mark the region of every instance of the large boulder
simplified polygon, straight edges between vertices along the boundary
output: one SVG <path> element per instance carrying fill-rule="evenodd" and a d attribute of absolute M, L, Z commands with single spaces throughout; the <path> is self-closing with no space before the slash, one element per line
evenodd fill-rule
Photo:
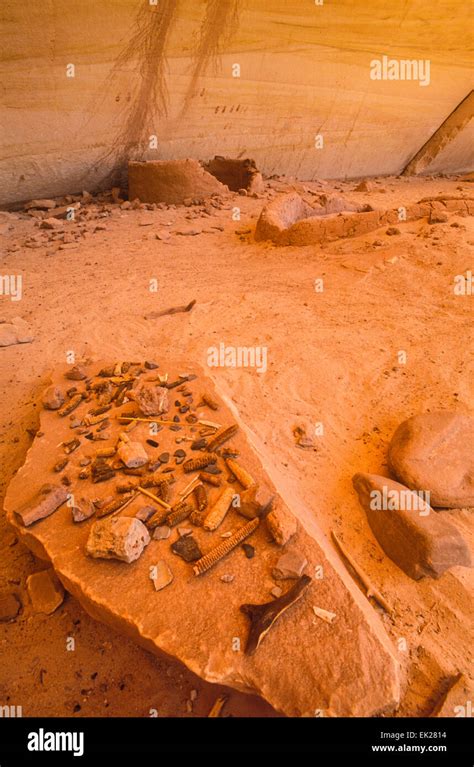
<path fill-rule="evenodd" d="M 417 415 L 403 422 L 397 429 L 390 443 L 388 456 L 390 468 L 398 479 L 410 488 L 430 492 L 430 504 L 435 507 L 458 508 L 474 506 L 474 417 L 468 414 L 441 411 Z"/>
<path fill-rule="evenodd" d="M 471 566 L 470 552 L 464 538 L 455 526 L 440 514 L 434 512 L 424 498 L 403 485 L 390 479 L 377 475 L 358 473 L 353 478 L 353 484 L 374 535 L 384 551 L 407 575 L 416 580 L 426 576 L 437 578 L 453 566 Z"/>

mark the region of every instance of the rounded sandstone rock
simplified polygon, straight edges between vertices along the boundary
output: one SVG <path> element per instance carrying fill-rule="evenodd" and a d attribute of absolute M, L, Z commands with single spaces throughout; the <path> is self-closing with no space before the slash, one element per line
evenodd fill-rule
<path fill-rule="evenodd" d="M 411 489 L 429 491 L 431 506 L 441 508 L 458 508 L 474 506 L 474 456 L 472 447 L 474 443 L 474 417 L 468 414 L 445 411 L 417 415 L 404 422 L 399 426 L 391 440 L 388 457 L 390 468 L 399 480 Z"/>
<path fill-rule="evenodd" d="M 42 398 L 42 402 L 45 409 L 56 410 L 60 408 L 64 403 L 65 399 L 63 394 L 58 386 L 51 384 L 45 391 Z"/>

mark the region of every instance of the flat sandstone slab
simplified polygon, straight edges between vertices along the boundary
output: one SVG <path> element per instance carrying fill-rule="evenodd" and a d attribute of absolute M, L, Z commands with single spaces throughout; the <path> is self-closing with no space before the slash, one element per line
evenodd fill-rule
<path fill-rule="evenodd" d="M 71 509 L 65 503 L 49 516 L 25 528 L 15 511 L 47 483 L 60 485 L 65 475 L 75 502 L 116 496 L 117 483 L 137 479 L 118 471 L 115 477 L 96 484 L 78 477 L 86 459 L 102 448 L 114 445 L 124 426 L 115 419 L 117 413 L 137 412 L 136 402 L 127 402 L 104 413 L 110 420 L 104 441 L 90 441 L 73 426 L 98 405 L 95 399 L 82 402 L 70 416 L 61 417 L 57 411 L 42 410 L 40 430 L 27 454 L 26 461 L 9 486 L 4 505 L 9 519 L 35 554 L 51 562 L 63 584 L 93 617 L 124 633 L 149 650 L 174 656 L 205 680 L 263 696 L 277 710 L 289 715 L 368 716 L 395 709 L 399 698 L 398 662 L 378 615 L 356 588 L 350 592 L 327 558 L 321 545 L 301 527 L 283 549 L 272 542 L 264 521 L 247 541 L 256 551 L 250 560 L 240 546 L 205 574 L 197 577 L 191 564 L 172 553 L 171 546 L 180 535 L 174 527 L 168 539 L 152 539 L 138 560 L 129 564 L 114 560 L 94 559 L 86 555 L 86 544 L 95 515 L 80 523 L 73 523 Z M 299 601 L 277 620 L 252 657 L 244 654 L 250 619 L 240 611 L 241 604 L 271 602 L 272 572 L 281 556 L 290 546 L 308 560 L 305 572 L 314 578 Z M 159 370 L 144 370 L 139 379 L 154 379 L 168 370 L 170 383 L 182 372 L 199 376 L 186 384 L 198 418 L 228 426 L 236 420 L 217 395 L 211 382 L 193 365 L 166 367 L 161 359 Z M 170 458 L 157 471 L 161 472 L 174 462 L 173 452 L 181 447 L 190 459 L 202 454 L 190 449 L 191 441 L 175 442 L 184 435 L 198 438 L 201 426 L 194 427 L 180 414 L 180 432 L 166 425 L 153 437 L 146 422 L 140 422 L 129 435 L 133 441 L 142 441 L 152 463 L 168 451 Z M 264 496 L 276 492 L 241 429 L 224 446 L 239 450 L 238 462 L 257 480 Z M 214 533 L 183 521 L 184 527 L 191 527 L 203 554 L 228 539 L 221 536 L 249 522 L 232 507 Z M 174 576 L 171 583 L 157 592 L 149 569 L 165 561 Z M 86 382 L 66 380 L 62 369 L 55 372 L 51 379 L 64 393 L 73 385 L 83 392 Z M 173 503 L 178 492 L 198 473 L 184 474 L 182 465 L 174 469 Z M 155 419 L 171 419 L 178 412 L 174 401 L 186 402 L 178 387 L 169 390 L 169 412 Z M 52 469 L 66 454 L 62 443 L 78 438 L 81 445 L 67 456 L 70 462 L 60 473 Z M 120 514 L 130 516 L 153 501 L 140 493 Z M 337 615 L 331 624 L 314 618 L 313 604 Z M 203 391 L 219 404 L 217 411 L 200 404 Z M 209 500 L 212 505 L 222 489 L 208 485 Z M 96 376 L 103 363 L 88 366 L 88 377 Z M 223 483 L 230 474 L 219 455 Z M 93 424 L 88 430 L 97 436 L 101 424 Z M 281 581 L 284 593 L 296 581 Z M 323 578 L 314 577 L 316 568 L 322 568 Z M 119 385 L 120 378 L 109 379 L 112 387 Z M 146 442 L 152 436 L 158 447 Z"/>

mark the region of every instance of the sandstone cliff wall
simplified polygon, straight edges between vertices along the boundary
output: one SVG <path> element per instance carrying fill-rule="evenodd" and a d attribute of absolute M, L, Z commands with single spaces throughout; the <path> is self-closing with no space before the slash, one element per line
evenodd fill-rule
<path fill-rule="evenodd" d="M 325 0 L 322 6 L 310 0 L 158 0 L 155 6 L 147 0 L 31 0 L 25 3 L 5 0 L 1 11 L 2 85 L 2 111 L 0 143 L 0 204 L 29 198 L 92 189 L 105 182 L 108 171 L 122 167 L 126 156 L 161 158 L 208 158 L 216 154 L 254 157 L 265 174 L 286 173 L 304 179 L 398 173 L 470 90 L 469 51 L 471 21 L 469 4 L 455 1 L 399 0 Z M 430 60 L 429 86 L 415 81 L 370 80 L 370 61 L 383 58 Z M 454 171 L 471 169 L 468 142 L 459 139 L 437 164 L 437 170 Z M 315 146 L 317 136 L 322 136 L 323 148 Z"/>

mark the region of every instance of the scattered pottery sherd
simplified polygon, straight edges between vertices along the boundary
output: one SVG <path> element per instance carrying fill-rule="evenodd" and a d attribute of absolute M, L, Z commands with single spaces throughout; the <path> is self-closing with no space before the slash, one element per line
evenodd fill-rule
<path fill-rule="evenodd" d="M 273 570 L 273 577 L 278 580 L 291 579 L 299 578 L 302 574 L 307 564 L 306 558 L 296 550 L 290 549 L 281 556 Z"/>
<path fill-rule="evenodd" d="M 134 516 L 145 524 L 156 512 L 156 507 L 149 505 L 151 506 L 145 506 L 138 510 Z"/>
<path fill-rule="evenodd" d="M 87 553 L 94 558 L 117 559 L 129 563 L 138 559 L 150 541 L 150 536 L 146 528 L 141 521 L 135 518 L 125 517 L 110 517 L 96 522 L 92 525 L 86 547 Z"/>
<path fill-rule="evenodd" d="M 30 575 L 27 579 L 27 589 L 33 607 L 36 612 L 51 614 L 60 606 L 64 599 L 64 590 L 53 569 L 51 568 Z"/>
<path fill-rule="evenodd" d="M 278 618 L 292 605 L 301 598 L 304 591 L 311 582 L 311 578 L 304 574 L 284 595 L 270 602 L 261 605 L 245 604 L 240 607 L 240 610 L 250 618 L 251 625 L 245 650 L 246 655 L 250 655 L 254 654 L 265 636 Z"/>
<path fill-rule="evenodd" d="M 156 591 L 160 591 L 167 586 L 173 581 L 173 575 L 168 565 L 165 560 L 160 560 L 155 567 L 154 577 L 152 578 Z"/>
<path fill-rule="evenodd" d="M 271 510 L 265 520 L 267 528 L 274 542 L 279 546 L 284 546 L 296 533 L 298 529 L 298 523 L 293 514 L 285 509 L 281 503 L 279 498 L 276 498 Z"/>
<path fill-rule="evenodd" d="M 21 606 L 19 599 L 12 593 L 0 595 L 0 622 L 7 622 L 13 620 L 19 613 Z"/>
<path fill-rule="evenodd" d="M 64 403 L 65 399 L 59 387 L 54 385 L 50 385 L 45 391 L 43 395 L 42 400 L 43 406 L 47 409 L 52 410 L 56 410 L 60 408 Z"/>
<path fill-rule="evenodd" d="M 138 468 L 148 463 L 149 458 L 141 442 L 128 442 L 121 445 L 118 451 L 117 455 L 123 462 L 127 468 Z"/>
<path fill-rule="evenodd" d="M 437 578 L 450 568 L 456 566 L 471 566 L 470 552 L 460 531 L 440 514 L 433 511 L 424 499 L 406 487 L 382 476 L 358 473 L 353 477 L 353 484 L 362 506 L 366 512 L 368 521 L 373 533 L 384 551 L 407 575 L 416 580 L 426 576 Z"/>
<path fill-rule="evenodd" d="M 30 501 L 21 507 L 15 510 L 15 514 L 21 519 L 23 525 L 28 526 L 39 520 L 48 516 L 57 510 L 68 498 L 68 492 L 65 486 L 57 486 L 46 484 L 40 490 L 36 496 Z"/>
<path fill-rule="evenodd" d="M 457 508 L 474 506 L 474 417 L 468 414 L 441 411 L 413 416 L 400 425 L 393 436 L 389 448 L 389 466 L 399 480 L 412 489 L 430 491 L 430 504 L 435 507 Z"/>
<path fill-rule="evenodd" d="M 171 533 L 171 528 L 165 525 L 163 526 L 158 526 L 154 529 L 152 538 L 155 540 L 164 540 L 169 538 Z"/>
<path fill-rule="evenodd" d="M 172 551 L 187 562 L 193 562 L 198 560 L 203 556 L 197 542 L 192 535 L 188 535 L 179 538 L 171 546 Z"/>
<path fill-rule="evenodd" d="M 132 389 L 128 392 L 127 396 L 136 402 L 143 414 L 147 416 L 156 416 L 167 412 L 169 407 L 168 398 L 168 393 L 167 389 L 153 383 L 141 381 Z"/>

